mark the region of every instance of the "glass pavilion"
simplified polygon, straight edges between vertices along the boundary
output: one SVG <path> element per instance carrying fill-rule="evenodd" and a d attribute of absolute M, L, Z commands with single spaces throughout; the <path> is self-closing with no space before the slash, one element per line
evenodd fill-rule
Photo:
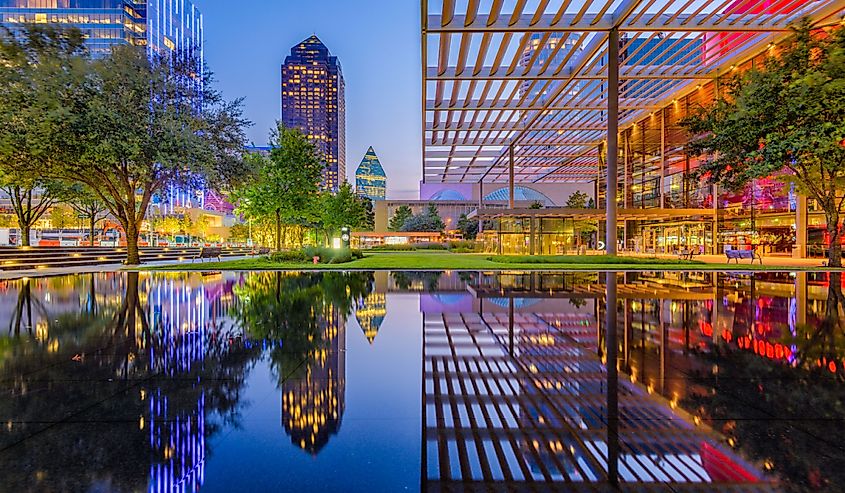
<path fill-rule="evenodd" d="M 713 101 L 726 77 L 764 61 L 790 33 L 790 24 L 806 17 L 818 27 L 843 23 L 844 1 L 810 0 L 422 0 L 423 116 L 423 183 L 508 187 L 509 209 L 487 209 L 481 192 L 476 215 L 485 221 L 486 239 L 504 253 L 564 253 L 580 247 L 581 241 L 594 248 L 663 253 L 689 248 L 710 254 L 757 244 L 765 254 L 801 257 L 821 255 L 825 249 L 824 220 L 813 202 L 784 188 L 775 178 L 754 181 L 743 193 L 730 193 L 688 176 L 698 163 L 683 151 L 688 137 L 679 122 L 694 109 Z M 591 183 L 596 209 L 562 208 L 559 204 L 534 211 L 515 208 L 514 189 L 548 183 Z M 592 235 L 576 231 L 582 222 L 592 222 Z"/>

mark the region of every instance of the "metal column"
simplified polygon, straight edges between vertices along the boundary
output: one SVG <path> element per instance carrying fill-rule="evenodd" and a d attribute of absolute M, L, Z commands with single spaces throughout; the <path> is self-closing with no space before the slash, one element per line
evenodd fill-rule
<path fill-rule="evenodd" d="M 608 479 L 611 485 L 617 485 L 619 478 L 619 459 L 621 452 L 619 437 L 618 379 L 617 304 L 617 274 L 609 271 L 606 275 L 606 332 L 605 336 L 606 352 L 607 390 L 607 409 Z"/>
<path fill-rule="evenodd" d="M 793 252 L 793 258 L 807 258 L 807 244 L 808 236 L 807 232 L 808 224 L 808 201 L 806 196 L 802 195 L 797 195 L 796 212 L 795 220 L 796 242 Z"/>
<path fill-rule="evenodd" d="M 617 255 L 617 191 L 618 169 L 618 129 L 619 107 L 619 33 L 617 28 L 612 28 L 609 33 L 608 40 L 608 110 L 607 155 L 606 204 L 606 249 L 608 255 Z"/>
<path fill-rule="evenodd" d="M 660 188 L 659 192 L 660 200 L 660 207 L 661 209 L 665 208 L 665 159 L 666 139 L 665 116 L 665 110 L 661 108 L 660 126 L 661 147 L 660 150 L 660 180 L 659 184 Z M 673 105 L 673 112 L 675 109 Z"/>
<path fill-rule="evenodd" d="M 509 147 L 509 206 L 510 210 L 515 208 L 514 192 L 514 149 L 512 144 Z"/>

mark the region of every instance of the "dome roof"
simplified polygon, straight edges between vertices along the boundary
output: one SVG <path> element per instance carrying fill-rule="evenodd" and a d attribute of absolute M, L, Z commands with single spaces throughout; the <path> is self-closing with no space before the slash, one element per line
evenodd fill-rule
<path fill-rule="evenodd" d="M 553 201 L 544 194 L 533 189 L 520 186 L 514 186 L 514 201 L 524 201 L 539 202 L 548 206 L 555 205 Z M 506 186 L 488 194 L 484 198 L 485 201 L 509 201 L 509 191 Z"/>
<path fill-rule="evenodd" d="M 455 190 L 451 189 L 444 189 L 437 192 L 431 196 L 430 200 L 439 201 L 462 201 L 466 200 L 465 196 L 459 192 Z"/>

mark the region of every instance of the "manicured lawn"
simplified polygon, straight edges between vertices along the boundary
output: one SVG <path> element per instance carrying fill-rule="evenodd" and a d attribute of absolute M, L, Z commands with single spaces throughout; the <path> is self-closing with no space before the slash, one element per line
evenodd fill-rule
<path fill-rule="evenodd" d="M 687 261 L 671 259 L 638 257 L 578 256 L 491 256 L 487 254 L 456 254 L 445 252 L 391 252 L 387 253 L 369 253 L 362 259 L 342 264 L 274 263 L 265 258 L 255 258 L 217 262 L 175 264 L 162 266 L 143 267 L 144 270 L 167 270 L 178 271 L 201 270 L 320 270 L 326 269 L 343 270 L 592 270 L 722 270 L 808 270 L 799 268 L 740 264 L 709 264 L 696 261 Z"/>

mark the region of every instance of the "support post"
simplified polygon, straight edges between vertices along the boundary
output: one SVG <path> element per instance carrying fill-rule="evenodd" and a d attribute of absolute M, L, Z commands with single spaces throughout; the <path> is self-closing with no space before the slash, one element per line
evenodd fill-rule
<path fill-rule="evenodd" d="M 661 140 L 660 149 L 660 179 L 659 184 L 660 188 L 659 192 L 660 200 L 660 207 L 661 209 L 665 208 L 665 159 L 666 139 L 665 116 L 665 110 L 661 108 L 660 127 L 660 136 Z"/>
<path fill-rule="evenodd" d="M 793 252 L 793 258 L 807 258 L 807 239 L 808 217 L 808 201 L 806 196 L 798 195 L 797 198 L 795 222 L 796 242 Z"/>
<path fill-rule="evenodd" d="M 515 209 L 514 190 L 514 149 L 512 144 L 509 147 L 509 209 Z"/>
<path fill-rule="evenodd" d="M 483 207 L 484 188 L 483 177 L 479 183 L 478 211 L 477 213 L 478 223 L 478 235 L 480 236 L 483 232 L 483 221 L 481 217 L 481 211 Z"/>
<path fill-rule="evenodd" d="M 617 360 L 618 356 L 617 329 L 617 274 L 609 271 L 606 275 L 606 324 L 605 345 L 607 380 L 607 422 L 608 464 L 608 479 L 611 485 L 618 485 L 619 475 L 619 458 L 621 454 L 619 436 L 618 382 L 618 375 Z"/>
<path fill-rule="evenodd" d="M 619 33 L 617 28 L 612 28 L 609 33 L 608 40 L 608 106 L 607 155 L 606 226 L 606 251 L 608 255 L 616 256 L 617 252 L 617 191 L 618 169 L 618 129 L 619 107 Z"/>
<path fill-rule="evenodd" d="M 719 185 L 714 183 L 712 191 L 713 195 L 713 219 L 712 236 L 713 254 L 718 255 L 723 252 L 719 252 L 719 218 L 718 214 L 719 208 Z"/>

